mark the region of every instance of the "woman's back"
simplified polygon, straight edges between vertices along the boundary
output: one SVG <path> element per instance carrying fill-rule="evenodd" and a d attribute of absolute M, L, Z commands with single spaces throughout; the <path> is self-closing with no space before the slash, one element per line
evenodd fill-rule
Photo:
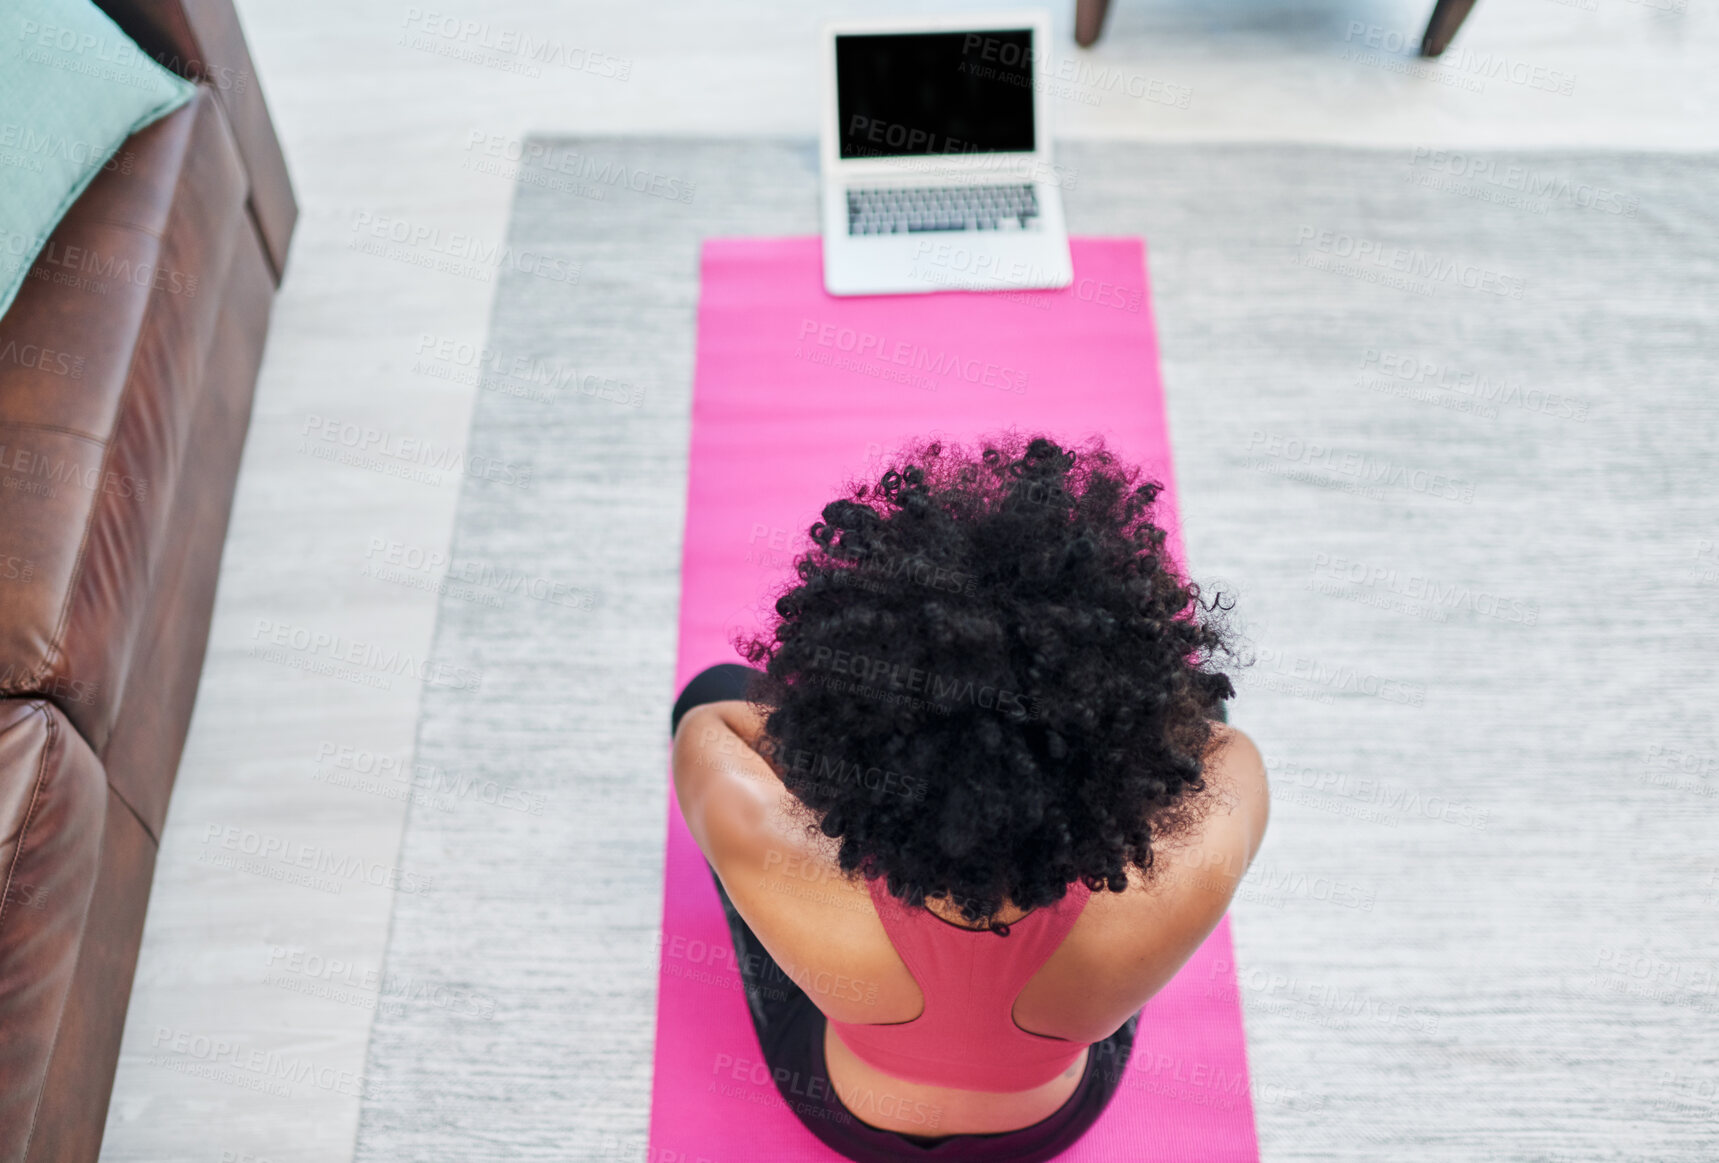
<path fill-rule="evenodd" d="M 850 1023 L 830 1018 L 846 1047 L 874 1067 L 899 1078 L 937 1086 L 1004 1093 L 1026 1091 L 1055 1079 L 1079 1057 L 1084 1043 L 1023 1030 L 1012 1015 L 1017 997 L 1076 925 L 1090 892 L 1078 882 L 1058 904 L 1032 910 L 1011 924 L 985 929 L 966 928 L 922 908 L 910 908 L 893 898 L 879 879 L 866 884 L 890 943 L 919 987 L 923 1000 L 920 1014 L 906 1023 Z"/>
<path fill-rule="evenodd" d="M 1259 753 L 1243 734 L 1223 729 L 1229 742 L 1215 753 L 1207 774 L 1211 805 L 1200 826 L 1158 854 L 1160 865 L 1150 882 L 1131 870 L 1128 891 L 1089 893 L 1077 882 L 1059 904 L 1033 910 L 1009 926 L 1009 936 L 967 928 L 897 901 L 878 884 L 842 874 L 833 841 L 809 831 L 793 797 L 761 759 L 741 770 L 732 762 L 761 723 L 757 708 L 747 703 L 712 704 L 741 721 L 741 730 L 716 747 L 730 776 L 702 810 L 711 861 L 741 915 L 776 961 L 830 1020 L 826 1042 L 831 1083 L 842 1097 L 888 1094 L 899 1103 L 939 1108 L 943 1133 L 990 1133 L 1031 1125 L 1055 1111 L 1078 1084 L 1084 1047 L 1109 1037 L 1169 980 L 1217 924 L 1263 833 L 1268 802 Z M 1017 1047 L 1046 1047 L 1024 1069 L 996 1068 L 1004 1021 L 1020 1033 Z M 860 1114 L 869 1124 L 913 1134 L 923 1123 L 892 1119 L 874 1103 Z M 911 1031 L 928 1012 L 947 1045 Z M 961 972 L 970 975 L 971 1005 L 957 996 Z M 688 737 L 721 729 L 718 713 Z M 946 998 L 953 998 L 953 1020 L 935 1017 Z M 925 957 L 949 959 L 925 972 Z M 929 1060 L 924 1070 L 913 1069 L 915 1055 Z"/>

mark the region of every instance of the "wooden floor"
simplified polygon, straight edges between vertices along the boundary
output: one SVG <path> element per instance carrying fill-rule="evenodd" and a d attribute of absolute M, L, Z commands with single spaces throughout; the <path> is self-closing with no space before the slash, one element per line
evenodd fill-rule
<path fill-rule="evenodd" d="M 436 592 L 412 584 L 448 547 L 460 477 L 435 465 L 463 449 L 497 271 L 478 257 L 504 239 L 516 156 L 526 133 L 814 134 L 817 124 L 816 24 L 825 17 L 875 12 L 875 5 L 495 3 L 436 13 L 424 6 L 240 2 L 241 14 L 303 208 L 265 359 L 222 575 L 204 683 L 166 831 L 103 1150 L 111 1160 L 349 1161 L 394 892 L 432 890 L 398 862 L 405 803 L 390 773 L 411 762 L 421 683 L 469 681 L 480 663 L 436 655 Z M 1669 13 L 1684 0 L 1482 1 L 1438 67 L 1408 56 L 1430 5 L 1118 0 L 1105 40 L 1090 54 L 1072 49 L 1070 11 L 1059 11 L 1053 114 L 1064 136 L 1149 140 L 1330 142 L 1430 149 L 1491 145 L 1696 150 L 1719 148 L 1719 21 L 1707 6 Z M 499 47 L 523 38 L 548 45 L 544 64 Z"/>

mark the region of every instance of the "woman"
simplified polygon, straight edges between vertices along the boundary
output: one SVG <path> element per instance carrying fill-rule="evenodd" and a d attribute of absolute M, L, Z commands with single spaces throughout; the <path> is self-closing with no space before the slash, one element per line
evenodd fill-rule
<path fill-rule="evenodd" d="M 683 690 L 672 715 L 674 780 L 684 820 L 710 862 L 726 910 L 762 1050 L 785 1099 L 810 1131 L 847 1158 L 1030 1161 L 1054 1158 L 1095 1122 L 1121 1081 L 1140 1010 L 1214 929 L 1265 833 L 1268 803 L 1263 762 L 1248 737 L 1219 721 L 1234 687 L 1217 666 L 1230 652 L 1221 608 L 1175 574 L 1151 511 L 1160 489 L 1095 442 L 1079 451 L 1011 435 L 987 442 L 977 455 L 941 442 L 920 445 L 874 486 L 860 484 L 824 508 L 769 632 L 742 645 L 757 670 L 732 663 L 707 669 Z"/>

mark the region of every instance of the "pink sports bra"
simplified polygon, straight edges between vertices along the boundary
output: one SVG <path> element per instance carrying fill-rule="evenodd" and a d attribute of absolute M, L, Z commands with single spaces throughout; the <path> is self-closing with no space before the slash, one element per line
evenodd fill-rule
<path fill-rule="evenodd" d="M 1022 1031 L 1011 1015 L 1016 997 L 1074 927 L 1091 893 L 1077 880 L 1057 906 L 1035 909 L 1008 926 L 1006 933 L 964 928 L 921 908 L 910 908 L 894 898 L 880 878 L 867 883 L 886 933 L 924 995 L 923 1013 L 908 1022 L 883 1024 L 830 1021 L 853 1053 L 877 1069 L 899 1078 L 931 1085 L 988 1092 L 1017 1092 L 1045 1084 L 1068 1068 L 1088 1044 Z"/>

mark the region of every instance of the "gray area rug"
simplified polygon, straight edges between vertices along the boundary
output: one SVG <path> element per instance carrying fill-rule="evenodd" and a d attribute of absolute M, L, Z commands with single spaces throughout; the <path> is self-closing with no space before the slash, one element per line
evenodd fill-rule
<path fill-rule="evenodd" d="M 1716 158 L 1548 153 L 1515 155 L 1086 143 L 1061 149 L 1075 232 L 1146 237 L 1189 552 L 1194 575 L 1235 593 L 1257 656 L 1231 714 L 1267 754 L 1275 798 L 1270 836 L 1232 912 L 1263 1157 L 1268 1160 L 1696 1161 L 1719 1157 L 1719 187 Z M 699 239 L 714 235 L 815 233 L 817 172 L 812 142 L 593 139 L 551 142 L 521 169 L 487 356 L 426 351 L 423 374 L 482 380 L 470 450 L 502 468 L 465 484 L 434 654 L 474 660 L 481 687 L 426 686 L 403 866 L 434 877 L 437 892 L 397 898 L 386 973 L 440 988 L 376 1016 L 357 1154 L 361 1162 L 646 1159 L 660 884 Z"/>

